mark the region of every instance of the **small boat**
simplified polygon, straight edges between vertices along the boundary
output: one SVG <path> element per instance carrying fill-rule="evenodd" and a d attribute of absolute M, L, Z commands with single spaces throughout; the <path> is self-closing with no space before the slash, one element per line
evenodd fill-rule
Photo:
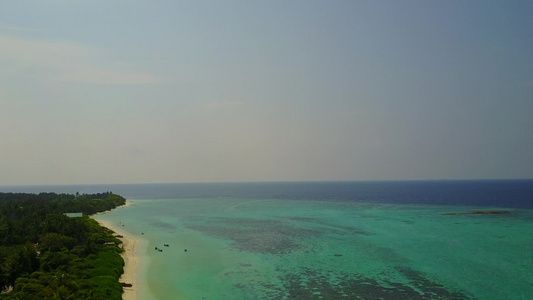
<path fill-rule="evenodd" d="M 169 244 L 164 244 L 164 246 L 169 247 Z"/>

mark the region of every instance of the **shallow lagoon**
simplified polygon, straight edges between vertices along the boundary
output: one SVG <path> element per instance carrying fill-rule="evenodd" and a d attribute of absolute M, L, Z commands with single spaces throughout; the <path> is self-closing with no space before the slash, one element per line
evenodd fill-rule
<path fill-rule="evenodd" d="M 145 239 L 145 270 L 141 269 L 140 280 L 146 284 L 138 299 L 166 299 L 178 296 L 183 299 L 351 299 L 358 297 L 362 299 L 529 299 L 533 293 L 533 234 L 533 211 L 526 209 L 510 209 L 511 213 L 502 215 L 445 215 L 445 213 L 496 209 L 492 207 L 447 206 L 311 200 L 198 197 L 190 198 L 183 197 L 172 199 L 134 199 L 131 206 L 117 209 L 99 217 L 110 221 L 137 237 Z M 156 246 L 165 249 L 161 252 L 153 250 Z"/>

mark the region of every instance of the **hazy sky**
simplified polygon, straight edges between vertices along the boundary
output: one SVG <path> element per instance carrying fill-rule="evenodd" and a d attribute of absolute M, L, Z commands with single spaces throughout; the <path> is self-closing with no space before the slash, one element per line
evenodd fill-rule
<path fill-rule="evenodd" d="M 23 184 L 129 183 L 223 181 L 356 180 L 533 178 L 533 1 L 286 1 L 147 1 L 2 0 L 0 4 L 0 185 Z"/>

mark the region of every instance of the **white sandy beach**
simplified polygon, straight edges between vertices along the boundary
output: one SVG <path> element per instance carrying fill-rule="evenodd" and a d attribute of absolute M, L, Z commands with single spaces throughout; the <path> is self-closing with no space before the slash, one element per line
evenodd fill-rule
<path fill-rule="evenodd" d="M 94 219 L 102 226 L 114 231 L 117 235 L 121 235 L 124 237 L 119 238 L 123 243 L 123 249 L 125 250 L 122 254 L 123 259 L 125 264 L 124 268 L 124 272 L 120 278 L 120 282 L 132 284 L 132 287 L 124 287 L 123 300 L 133 300 L 137 299 L 137 288 L 138 284 L 137 277 L 137 268 L 139 264 L 139 257 L 136 255 L 135 250 L 139 243 L 139 241 L 124 234 L 120 229 L 113 226 L 107 221 L 99 220 Z M 126 205 L 120 207 L 128 206 L 132 204 L 127 200 Z"/>

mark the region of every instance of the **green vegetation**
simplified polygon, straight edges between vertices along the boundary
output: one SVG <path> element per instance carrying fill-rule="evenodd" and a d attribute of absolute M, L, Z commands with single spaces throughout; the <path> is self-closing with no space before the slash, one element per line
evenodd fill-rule
<path fill-rule="evenodd" d="M 44 299 L 122 299 L 122 287 L 118 280 L 123 271 L 124 262 L 120 254 L 123 250 L 119 247 L 122 242 L 115 238 L 112 233 L 87 216 L 125 204 L 124 197 L 108 192 L 106 193 L 77 195 L 48 193 L 35 194 L 17 193 L 0 193 L 0 290 L 12 288 L 11 292 L 0 294 L 0 300 L 9 299 L 25 300 Z M 63 213 L 79 213 L 83 213 L 82 217 L 75 218 L 67 217 Z"/>

